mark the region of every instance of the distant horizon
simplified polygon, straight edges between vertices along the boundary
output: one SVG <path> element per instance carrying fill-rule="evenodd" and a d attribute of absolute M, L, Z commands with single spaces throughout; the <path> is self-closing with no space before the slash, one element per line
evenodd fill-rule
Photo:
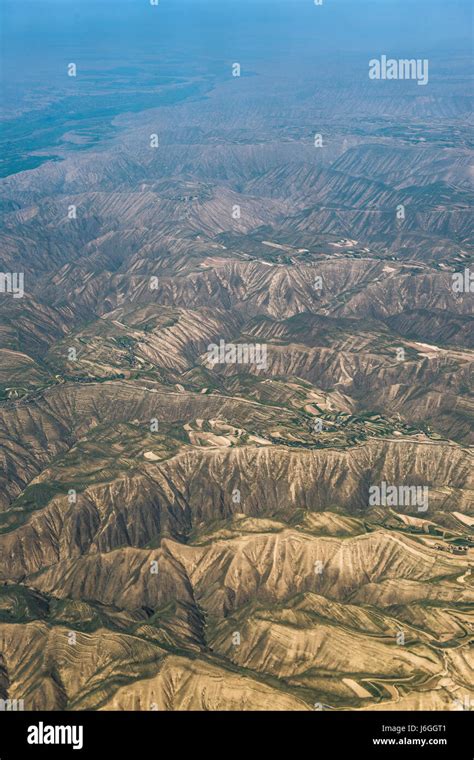
<path fill-rule="evenodd" d="M 213 40 L 219 50 L 237 44 L 246 47 L 252 42 L 268 49 L 291 36 L 298 35 L 302 45 L 314 44 L 325 51 L 367 52 L 377 46 L 386 48 L 392 46 L 403 52 L 414 46 L 419 52 L 439 45 L 472 50 L 469 34 L 473 21 L 472 4 L 467 0 L 378 0 L 324 0 L 323 6 L 314 6 L 311 0 L 198 0 L 163 0 L 152 9 L 156 17 L 155 24 L 148 16 L 150 8 L 145 0 L 116 0 L 112 3 L 102 0 L 86 0 L 78 4 L 76 0 L 36 0 L 33 5 L 4 0 L 2 9 L 3 19 L 3 55 L 10 53 L 17 43 L 39 45 L 48 42 L 66 44 L 65 31 L 76 43 L 82 38 L 86 46 L 98 43 L 102 35 L 107 39 L 119 33 L 122 43 L 128 37 L 128 44 L 134 44 L 133 35 L 140 33 L 136 43 L 148 45 L 163 32 L 178 36 L 184 33 L 186 41 L 194 47 L 210 41 L 212 34 L 225 29 L 227 36 Z M 256 36 L 255 22 L 267 30 L 259 41 Z M 54 8 L 55 17 L 48 16 L 48 8 Z M 180 13 L 185 6 L 187 11 L 181 18 Z M 106 22 L 107 26 L 100 29 L 101 22 Z"/>

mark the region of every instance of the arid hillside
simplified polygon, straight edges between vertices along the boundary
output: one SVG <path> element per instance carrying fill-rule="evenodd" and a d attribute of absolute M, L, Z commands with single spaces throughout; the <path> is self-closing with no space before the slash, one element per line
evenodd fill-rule
<path fill-rule="evenodd" d="M 193 50 L 191 62 L 175 49 L 145 50 L 127 60 L 95 52 L 78 61 L 77 82 L 51 68 L 10 114 L 5 126 L 8 149 L 0 183 L 2 219 L 0 265 L 4 287 L 0 294 L 0 699 L 23 699 L 26 710 L 452 710 L 474 698 L 474 578 L 473 375 L 474 343 L 471 148 L 464 59 L 441 58 L 427 89 L 414 82 L 371 82 L 365 56 L 319 57 L 307 40 L 298 50 L 250 51 L 248 38 L 240 53 L 243 75 L 235 76 L 234 52 Z M 22 293 L 15 291 L 8 274 L 22 275 Z"/>

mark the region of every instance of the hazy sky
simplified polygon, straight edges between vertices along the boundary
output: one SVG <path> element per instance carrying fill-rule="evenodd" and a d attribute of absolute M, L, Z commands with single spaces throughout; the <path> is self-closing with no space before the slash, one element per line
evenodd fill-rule
<path fill-rule="evenodd" d="M 282 47 L 299 41 L 330 50 L 378 51 L 392 53 L 411 51 L 415 54 L 436 45 L 448 47 L 456 40 L 464 40 L 467 46 L 472 20 L 471 0 L 324 0 L 323 6 L 315 7 L 312 0 L 160 0 L 159 7 L 150 7 L 148 0 L 36 0 L 29 2 L 2 0 L 3 42 L 6 55 L 29 49 L 33 46 L 80 44 L 91 46 L 116 42 L 117 45 L 148 46 L 155 41 L 164 44 L 185 43 L 223 49 L 234 46 Z"/>

